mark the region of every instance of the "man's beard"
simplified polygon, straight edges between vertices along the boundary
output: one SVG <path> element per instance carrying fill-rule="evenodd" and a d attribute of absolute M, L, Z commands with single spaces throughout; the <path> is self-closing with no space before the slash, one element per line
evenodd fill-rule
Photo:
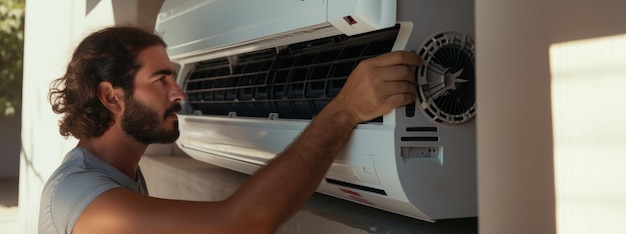
<path fill-rule="evenodd" d="M 163 116 L 160 116 L 157 112 L 141 102 L 134 100 L 131 95 L 127 100 L 126 110 L 122 118 L 122 127 L 125 132 L 137 141 L 145 144 L 160 143 L 164 144 L 169 143 L 173 143 L 179 136 L 178 121 L 173 121 L 173 126 L 171 130 L 166 130 L 161 124 L 169 114 L 175 113 L 181 110 L 181 105 L 177 103 L 167 108 Z"/>

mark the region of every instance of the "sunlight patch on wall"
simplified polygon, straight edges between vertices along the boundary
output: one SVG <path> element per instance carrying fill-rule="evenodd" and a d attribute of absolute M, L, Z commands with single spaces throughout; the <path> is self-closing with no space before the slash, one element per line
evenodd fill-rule
<path fill-rule="evenodd" d="M 613 36 L 553 44 L 550 48 L 551 84 L 554 148 L 556 211 L 557 229 L 559 233 L 626 233 L 626 166 L 626 35 Z"/>

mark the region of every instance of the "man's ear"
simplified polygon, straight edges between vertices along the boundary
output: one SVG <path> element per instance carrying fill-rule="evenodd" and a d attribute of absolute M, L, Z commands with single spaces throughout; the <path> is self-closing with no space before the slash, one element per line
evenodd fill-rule
<path fill-rule="evenodd" d="M 115 114 L 121 112 L 122 108 L 122 103 L 121 101 L 123 97 L 123 92 L 121 88 L 114 88 L 110 82 L 104 81 L 98 84 L 97 91 L 97 95 L 102 104 L 110 111 Z"/>

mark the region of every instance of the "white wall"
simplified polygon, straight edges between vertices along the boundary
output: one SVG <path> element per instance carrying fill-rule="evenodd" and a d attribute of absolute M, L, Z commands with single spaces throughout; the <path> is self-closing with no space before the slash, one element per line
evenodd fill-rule
<path fill-rule="evenodd" d="M 625 202 L 620 197 L 625 197 L 623 182 L 626 178 L 623 172 L 625 150 L 625 131 L 619 113 L 624 113 L 621 103 L 626 99 L 622 86 L 620 94 L 606 88 L 618 82 L 606 82 L 599 78 L 602 69 L 592 66 L 599 56 L 617 56 L 610 60 L 622 61 L 626 50 L 625 46 L 601 51 L 580 50 L 579 46 L 569 46 L 567 51 L 557 50 L 558 56 L 550 49 L 563 43 L 615 35 L 624 35 L 626 31 L 625 1 L 621 0 L 477 0 L 476 11 L 477 36 L 478 118 L 478 147 L 479 221 L 481 233 L 615 233 L 624 232 L 624 222 L 619 220 L 626 216 Z M 557 77 L 554 64 L 569 64 L 568 58 L 578 58 L 577 68 Z M 602 68 L 621 72 L 622 81 L 626 76 L 625 64 L 603 64 Z M 593 134 L 572 135 L 572 129 L 581 129 Z M 567 87 L 573 82 L 580 82 L 583 88 Z M 576 76 L 587 78 L 581 82 L 572 79 Z M 586 196 L 577 196 L 580 191 L 586 191 Z M 569 145 L 557 144 L 565 140 Z M 607 134 L 598 134 L 601 129 Z"/>
<path fill-rule="evenodd" d="M 60 162 L 64 151 L 70 148 L 73 143 L 65 140 L 60 136 L 56 127 L 57 116 L 52 113 L 46 97 L 49 84 L 54 78 L 63 75 L 62 71 L 68 60 L 76 33 L 75 24 L 72 18 L 74 5 L 69 1 L 58 1 L 30 0 L 26 4 L 25 34 L 23 92 L 22 139 L 23 148 L 20 158 L 20 181 L 19 204 L 24 233 L 36 233 L 40 193 L 47 178 Z M 51 25 L 66 25 L 66 27 L 51 27 Z"/>

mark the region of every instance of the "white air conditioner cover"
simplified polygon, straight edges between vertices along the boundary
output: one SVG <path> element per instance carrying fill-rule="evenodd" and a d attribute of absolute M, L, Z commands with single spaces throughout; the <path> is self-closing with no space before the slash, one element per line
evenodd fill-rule
<path fill-rule="evenodd" d="M 393 50 L 413 50 L 425 57 L 426 65 L 415 70 L 419 99 L 413 104 L 401 107 L 375 120 L 358 125 L 316 191 L 351 201 L 427 221 L 477 216 L 476 191 L 475 89 L 473 43 L 474 28 L 473 1 L 381 0 L 272 1 L 214 0 L 165 1 L 157 21 L 157 30 L 164 36 L 172 60 L 180 66 L 178 81 L 186 93 L 185 110 L 178 116 L 181 135 L 177 143 L 183 151 L 195 159 L 246 173 L 252 173 L 271 159 L 293 141 L 317 113 L 337 94 L 354 65 L 364 59 Z"/>

